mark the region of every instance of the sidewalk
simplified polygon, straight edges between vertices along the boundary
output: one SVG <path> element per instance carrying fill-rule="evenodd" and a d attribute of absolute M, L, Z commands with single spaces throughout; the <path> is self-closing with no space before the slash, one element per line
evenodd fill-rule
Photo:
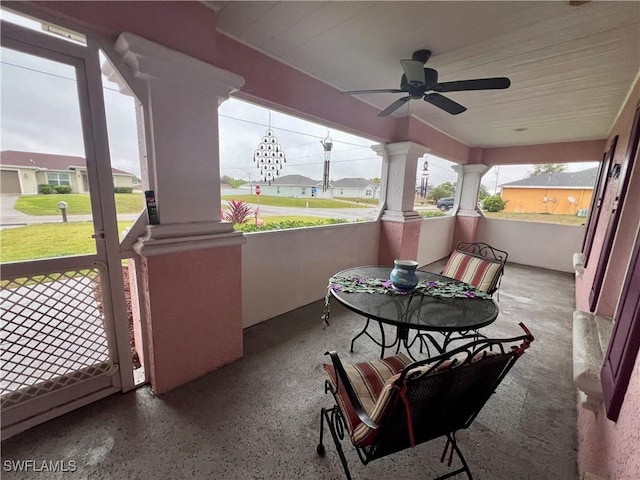
<path fill-rule="evenodd" d="M 23 213 L 13 208 L 19 196 L 19 195 L 2 194 L 0 200 L 0 228 L 21 226 L 33 224 L 52 223 L 62 223 L 62 214 L 52 215 L 34 216 Z M 85 221 L 90 221 L 93 219 L 92 215 L 86 214 L 84 215 L 68 215 L 68 222 Z M 118 220 L 136 220 L 142 211 L 142 208 L 140 213 L 128 214 L 118 214 Z"/>

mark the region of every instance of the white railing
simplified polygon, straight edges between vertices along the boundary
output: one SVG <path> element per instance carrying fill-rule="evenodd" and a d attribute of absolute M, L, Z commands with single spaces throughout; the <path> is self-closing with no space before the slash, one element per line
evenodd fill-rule
<path fill-rule="evenodd" d="M 359 265 L 376 265 L 378 261 L 380 222 L 362 222 L 345 224 L 252 233 L 246 234 L 247 242 L 242 248 L 242 270 L 243 326 L 248 327 L 321 299 L 324 295 L 328 278 L 340 270 Z M 479 223 L 477 239 L 507 251 L 511 262 L 554 270 L 573 272 L 572 254 L 580 249 L 585 227 L 576 226 L 482 218 Z M 448 256 L 451 250 L 455 225 L 455 216 L 422 219 L 417 256 L 420 265 L 426 265 Z"/>
<path fill-rule="evenodd" d="M 247 242 L 242 248 L 243 327 L 247 327 L 321 299 L 325 293 L 328 279 L 337 272 L 353 266 L 377 264 L 380 227 L 379 221 L 345 224 L 253 233 L 246 234 Z"/>
<path fill-rule="evenodd" d="M 426 218 L 422 221 L 420 232 L 420 237 L 418 246 L 417 261 L 420 266 L 427 265 L 448 256 L 451 252 L 455 223 L 455 217 L 451 216 L 446 216 L 442 217 Z"/>
<path fill-rule="evenodd" d="M 476 239 L 508 252 L 508 261 L 525 265 L 566 272 L 574 272 L 572 261 L 573 253 L 580 251 L 585 231 L 585 226 L 566 225 L 547 223 L 518 221 L 484 218 L 480 220 Z"/>

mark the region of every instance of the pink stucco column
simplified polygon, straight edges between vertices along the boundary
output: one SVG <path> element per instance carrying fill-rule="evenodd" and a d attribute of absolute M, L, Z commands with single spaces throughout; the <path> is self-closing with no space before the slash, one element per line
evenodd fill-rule
<path fill-rule="evenodd" d="M 234 231 L 231 223 L 221 221 L 219 180 L 218 105 L 244 83 L 241 77 L 129 33 L 123 33 L 116 42 L 115 50 L 122 60 L 116 66 L 127 85 L 142 104 L 146 153 L 146 182 L 155 193 L 160 223 L 148 226 L 133 247 L 140 256 L 141 269 L 137 272 L 143 306 L 141 310 L 147 334 L 145 345 L 148 361 L 146 365 L 154 392 L 161 394 L 241 357 L 242 343 L 241 246 L 246 241 L 242 233 Z"/>
<path fill-rule="evenodd" d="M 401 142 L 391 144 L 374 146 L 373 150 L 383 158 L 383 177 L 387 177 L 384 188 L 386 205 L 381 221 L 381 230 L 378 263 L 385 265 L 391 265 L 394 259 L 400 258 L 407 259 L 416 259 L 420 234 L 421 218 L 414 208 L 416 177 L 418 159 L 429 152 L 428 148 L 413 142 Z"/>

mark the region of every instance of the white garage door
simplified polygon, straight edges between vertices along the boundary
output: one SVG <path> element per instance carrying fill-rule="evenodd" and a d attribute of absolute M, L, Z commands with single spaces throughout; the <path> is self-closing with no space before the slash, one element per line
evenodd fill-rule
<path fill-rule="evenodd" d="M 20 194 L 21 192 L 20 184 L 19 179 L 18 172 L 12 171 L 2 170 L 0 173 L 1 184 L 0 187 L 0 192 L 4 194 Z"/>

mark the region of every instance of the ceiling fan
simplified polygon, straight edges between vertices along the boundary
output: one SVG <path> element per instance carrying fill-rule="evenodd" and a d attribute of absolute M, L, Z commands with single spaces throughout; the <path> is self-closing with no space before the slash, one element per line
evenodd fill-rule
<path fill-rule="evenodd" d="M 389 115 L 412 99 L 421 99 L 453 115 L 457 115 L 466 111 L 466 107 L 440 94 L 442 93 L 461 91 L 505 89 L 509 87 L 511 83 L 509 78 L 501 77 L 465 80 L 439 83 L 437 70 L 423 67 L 432 54 L 430 50 L 419 50 L 413 53 L 411 60 L 405 59 L 400 61 L 403 71 L 399 89 L 359 90 L 340 92 L 344 94 L 402 93 L 406 93 L 407 95 L 398 99 L 377 115 L 382 117 Z"/>

